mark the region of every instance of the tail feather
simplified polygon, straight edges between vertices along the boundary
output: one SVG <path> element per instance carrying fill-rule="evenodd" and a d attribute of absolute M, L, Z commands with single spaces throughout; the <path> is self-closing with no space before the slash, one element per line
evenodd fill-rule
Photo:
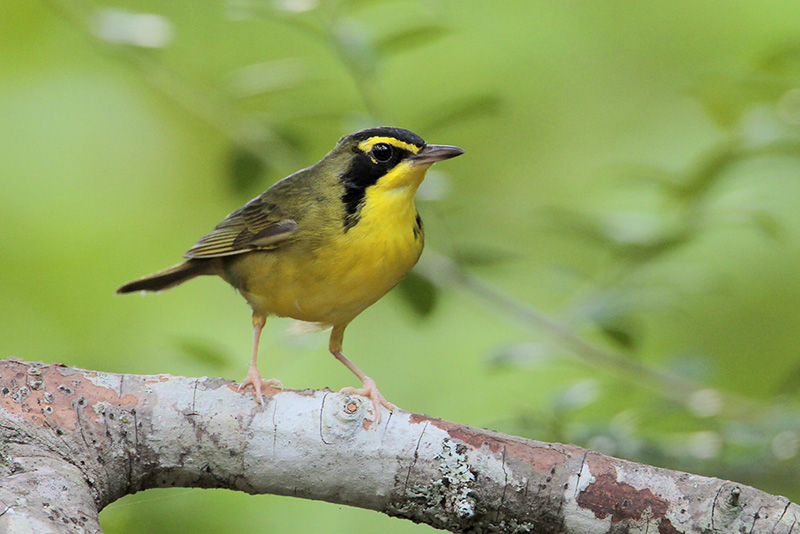
<path fill-rule="evenodd" d="M 143 291 L 160 291 L 172 288 L 197 276 L 214 273 L 210 268 L 209 262 L 205 260 L 189 260 L 123 285 L 115 293 L 120 294 Z"/>

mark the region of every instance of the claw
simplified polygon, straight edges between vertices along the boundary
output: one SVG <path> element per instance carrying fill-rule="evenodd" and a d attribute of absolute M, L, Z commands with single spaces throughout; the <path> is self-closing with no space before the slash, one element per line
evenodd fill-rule
<path fill-rule="evenodd" d="M 339 392 L 352 394 L 367 397 L 372 401 L 375 415 L 375 423 L 379 425 L 382 415 L 381 406 L 385 407 L 391 412 L 399 408 L 385 399 L 378 389 L 374 380 L 368 377 L 364 377 L 362 388 L 346 387 Z"/>
<path fill-rule="evenodd" d="M 255 391 L 258 402 L 263 406 L 264 402 L 262 394 L 262 387 L 277 387 L 283 389 L 283 385 L 281 381 L 275 378 L 267 379 L 262 379 L 260 374 L 255 367 L 251 367 L 249 370 L 247 375 L 238 386 L 237 391 L 240 391 L 249 385 L 252 385 Z"/>

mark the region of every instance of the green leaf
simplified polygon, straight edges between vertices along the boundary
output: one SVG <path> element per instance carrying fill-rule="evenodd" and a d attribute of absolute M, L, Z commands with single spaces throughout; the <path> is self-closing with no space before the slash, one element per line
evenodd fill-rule
<path fill-rule="evenodd" d="M 742 114 L 749 107 L 750 101 L 746 94 L 734 83 L 729 79 L 725 79 L 721 75 L 704 79 L 691 88 L 689 93 L 696 98 L 709 118 L 722 128 L 728 130 L 733 129 L 739 122 Z"/>
<path fill-rule="evenodd" d="M 638 347 L 638 337 L 635 332 L 635 328 L 630 319 L 626 320 L 619 319 L 597 324 L 606 337 L 622 348 L 633 351 Z"/>
<path fill-rule="evenodd" d="M 266 186 L 296 170 L 309 162 L 306 152 L 308 140 L 292 130 L 287 124 L 278 126 L 254 119 L 248 127 L 244 129 L 242 141 L 232 147 L 228 159 L 228 172 L 229 184 L 234 192 L 238 195 L 252 196 L 254 191 L 263 191 Z"/>
<path fill-rule="evenodd" d="M 393 54 L 408 51 L 414 48 L 426 45 L 439 39 L 449 31 L 445 28 L 438 25 L 431 24 L 429 25 L 421 26 L 405 29 L 390 35 L 383 37 L 376 42 L 376 47 L 380 54 Z"/>
<path fill-rule="evenodd" d="M 605 337 L 619 347 L 634 352 L 642 342 L 642 324 L 634 317 L 643 310 L 654 308 L 660 304 L 655 295 L 651 295 L 647 291 L 638 289 L 619 289 L 599 292 L 593 299 L 574 309 L 570 316 L 588 321 L 596 325 Z"/>
<path fill-rule="evenodd" d="M 568 234 L 595 243 L 606 245 L 611 242 L 601 223 L 589 215 L 571 209 L 554 206 L 544 206 L 539 209 L 536 214 L 538 225 L 542 230 Z"/>
<path fill-rule="evenodd" d="M 353 13 L 362 10 L 378 5 L 389 3 L 385 0 L 342 0 L 344 1 L 339 1 L 336 7 L 343 12 Z M 334 2 L 330 2 L 328 3 L 334 4 Z"/>
<path fill-rule="evenodd" d="M 185 338 L 176 340 L 174 342 L 178 349 L 185 355 L 198 362 L 216 368 L 222 368 L 229 363 L 229 359 L 222 350 L 214 346 L 208 340 L 192 339 Z"/>
<path fill-rule="evenodd" d="M 438 128 L 441 129 L 462 123 L 468 120 L 484 116 L 496 115 L 501 110 L 502 100 L 496 95 L 487 93 L 474 95 L 439 104 L 436 108 L 425 115 L 428 119 L 427 126 L 423 130 L 432 131 Z"/>
<path fill-rule="evenodd" d="M 792 87 L 791 82 L 778 76 L 760 72 L 755 72 L 743 76 L 721 75 L 709 76 L 694 85 L 688 92 L 700 102 L 704 110 L 717 125 L 724 129 L 730 130 L 739 125 L 743 114 L 757 104 L 764 102 L 774 102 L 788 89 Z"/>
<path fill-rule="evenodd" d="M 681 176 L 677 173 L 664 168 L 653 165 L 643 164 L 624 163 L 614 167 L 616 175 L 618 175 L 622 181 L 630 182 L 649 183 L 655 184 L 669 190 L 675 189 L 681 185 Z"/>
<path fill-rule="evenodd" d="M 795 43 L 781 45 L 774 48 L 760 58 L 756 63 L 756 67 L 763 71 L 785 77 L 795 77 L 800 76 L 800 42 L 793 42 Z"/>
<path fill-rule="evenodd" d="M 661 242 L 664 238 L 664 220 L 655 213 L 643 212 L 625 212 L 621 211 L 607 214 L 602 222 L 603 232 L 609 241 L 623 246 L 628 245 L 643 247 L 655 245 Z"/>
<path fill-rule="evenodd" d="M 783 379 L 777 384 L 776 393 L 782 395 L 787 395 L 798 396 L 800 393 L 800 360 L 797 360 L 795 364 L 783 373 Z"/>
<path fill-rule="evenodd" d="M 308 73 L 301 61 L 296 59 L 285 59 L 248 65 L 237 69 L 228 74 L 226 84 L 231 94 L 237 98 L 243 98 L 294 89 L 308 81 Z"/>
<path fill-rule="evenodd" d="M 564 356 L 557 354 L 553 347 L 548 344 L 539 342 L 530 342 L 528 343 L 520 343 L 504 346 L 497 349 L 490 353 L 487 358 L 488 365 L 499 368 L 507 367 L 516 368 L 522 368 L 528 370 L 533 370 L 545 368 L 555 362 L 563 360 Z"/>
<path fill-rule="evenodd" d="M 671 228 L 666 221 L 659 220 L 654 214 L 640 213 L 616 213 L 608 214 L 602 219 L 559 207 L 544 207 L 537 212 L 542 221 L 539 225 L 546 230 L 561 232 L 582 239 L 588 243 L 604 247 L 612 252 L 618 257 L 628 258 L 639 263 L 650 260 L 687 242 L 692 237 L 691 228 Z"/>
<path fill-rule="evenodd" d="M 690 352 L 673 357 L 666 363 L 666 369 L 674 374 L 684 376 L 699 383 L 712 381 L 719 372 L 715 367 L 714 361 L 706 355 L 694 352 Z"/>
<path fill-rule="evenodd" d="M 460 248 L 454 251 L 452 255 L 455 262 L 464 267 L 475 267 L 490 266 L 508 262 L 522 257 L 519 253 L 509 250 L 497 247 L 485 246 L 473 246 L 466 248 Z"/>
<path fill-rule="evenodd" d="M 370 78 L 376 73 L 378 62 L 378 52 L 374 44 L 371 40 L 367 28 L 354 19 L 342 17 L 336 21 L 332 28 L 332 37 L 348 66 L 360 77 Z"/>
<path fill-rule="evenodd" d="M 784 229 L 776 217 L 772 214 L 763 210 L 758 210 L 750 214 L 753 224 L 767 237 L 776 240 L 784 236 Z"/>
<path fill-rule="evenodd" d="M 601 385 L 597 380 L 591 379 L 587 379 L 575 383 L 556 394 L 552 400 L 552 408 L 555 413 L 562 416 L 567 413 L 573 412 L 592 404 L 599 396 L 601 392 Z"/>
<path fill-rule="evenodd" d="M 272 9 L 283 11 L 293 14 L 297 14 L 312 11 L 318 8 L 320 4 L 320 0 L 274 0 L 271 4 Z"/>
<path fill-rule="evenodd" d="M 419 275 L 412 271 L 398 286 L 398 293 L 411 308 L 415 313 L 423 317 L 430 315 L 433 311 L 437 303 L 439 295 L 439 289 L 429 280 Z"/>
<path fill-rule="evenodd" d="M 263 177 L 265 166 L 262 159 L 249 150 L 238 147 L 234 147 L 229 156 L 229 169 L 230 183 L 234 191 L 238 194 L 250 191 Z"/>

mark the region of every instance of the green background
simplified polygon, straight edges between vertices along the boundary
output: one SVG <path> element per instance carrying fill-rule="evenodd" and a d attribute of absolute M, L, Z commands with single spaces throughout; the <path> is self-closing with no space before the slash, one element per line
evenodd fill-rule
<path fill-rule="evenodd" d="M 572 442 L 623 457 L 725 478 L 798 499 L 800 348 L 800 6 L 797 2 L 623 1 L 372 1 L 254 0 L 97 2 L 4 0 L 0 4 L 0 354 L 114 372 L 244 377 L 251 337 L 248 306 L 218 279 L 201 279 L 161 295 L 114 296 L 118 285 L 179 261 L 183 252 L 233 210 L 283 176 L 320 159 L 340 136 L 366 126 L 389 124 L 414 130 L 429 142 L 461 146 L 467 154 L 437 166 L 420 195 L 429 246 L 417 276 L 366 311 L 348 328 L 344 352 L 378 382 L 386 398 L 408 410 L 544 440 Z M 430 529 L 367 511 L 296 499 L 207 490 L 151 490 L 111 504 L 100 516 L 107 533 L 239 530 L 262 532 L 410 532 Z M 355 386 L 353 376 L 327 353 L 327 335 L 287 336 L 288 319 L 267 321 L 259 367 L 291 388 Z M 498 307 L 468 284 L 441 285 L 439 254 L 513 301 Z M 151 47 L 113 43 L 102 30 L 142 32 Z M 530 310 L 551 317 L 560 327 L 531 325 Z M 155 20 L 130 18 L 138 13 L 159 15 Z M 649 379 L 652 368 L 671 378 Z"/>

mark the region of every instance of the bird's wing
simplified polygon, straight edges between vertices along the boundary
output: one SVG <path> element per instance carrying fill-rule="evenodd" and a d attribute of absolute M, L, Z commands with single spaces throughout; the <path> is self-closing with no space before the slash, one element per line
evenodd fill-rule
<path fill-rule="evenodd" d="M 274 249 L 289 238 L 295 231 L 298 225 L 293 219 L 282 217 L 275 205 L 259 197 L 227 216 L 213 231 L 202 238 L 183 256 L 187 258 L 211 258 L 238 254 L 254 250 L 265 250 Z"/>

